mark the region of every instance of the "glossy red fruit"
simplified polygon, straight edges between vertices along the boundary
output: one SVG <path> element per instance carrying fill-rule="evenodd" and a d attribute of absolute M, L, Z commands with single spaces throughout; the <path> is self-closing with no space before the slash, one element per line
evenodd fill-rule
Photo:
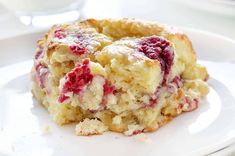
<path fill-rule="evenodd" d="M 69 92 L 73 92 L 75 94 L 79 94 L 85 86 L 93 80 L 93 76 L 90 71 L 89 65 L 89 61 L 90 60 L 86 59 L 81 63 L 77 64 L 73 70 L 66 74 L 65 78 L 65 82 L 62 89 L 61 94 L 59 98 L 59 102 L 62 102 L 69 98 L 65 94 Z"/>
<path fill-rule="evenodd" d="M 164 76 L 162 84 L 164 85 L 166 84 L 167 76 L 168 76 L 170 71 L 173 64 L 174 54 L 173 49 L 168 41 L 161 37 L 153 36 L 154 37 L 149 37 L 145 38 L 141 41 L 140 42 L 139 51 L 144 53 L 147 57 L 151 59 L 157 60 L 159 61 L 161 66 L 161 70 L 164 72 Z"/>

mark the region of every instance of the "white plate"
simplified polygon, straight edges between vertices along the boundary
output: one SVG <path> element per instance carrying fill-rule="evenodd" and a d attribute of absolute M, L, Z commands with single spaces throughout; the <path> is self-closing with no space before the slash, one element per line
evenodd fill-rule
<path fill-rule="evenodd" d="M 44 108 L 32 99 L 30 91 L 30 78 L 29 74 L 32 64 L 31 60 L 35 46 L 35 41 L 42 35 L 39 33 L 30 34 L 7 39 L 0 41 L 1 56 L 0 61 L 0 154 L 7 155 L 34 156 L 64 156 L 66 155 L 71 156 L 75 155 L 84 156 L 96 155 L 97 156 L 118 156 L 122 155 L 139 156 L 186 155 L 201 155 L 208 154 L 223 148 L 235 141 L 235 86 L 234 82 L 235 78 L 235 43 L 228 39 L 208 33 L 187 29 L 186 31 L 192 40 L 196 50 L 200 59 L 200 63 L 206 66 L 211 76 L 209 80 L 210 88 L 210 92 L 207 98 L 196 111 L 183 114 L 156 132 L 147 134 L 150 141 L 146 143 L 141 143 L 134 137 L 128 137 L 114 133 L 106 133 L 100 136 L 86 137 L 75 136 L 74 131 L 74 125 L 60 127 L 53 123 L 52 119 Z M 43 134 L 43 127 L 49 126 L 49 134 Z"/>

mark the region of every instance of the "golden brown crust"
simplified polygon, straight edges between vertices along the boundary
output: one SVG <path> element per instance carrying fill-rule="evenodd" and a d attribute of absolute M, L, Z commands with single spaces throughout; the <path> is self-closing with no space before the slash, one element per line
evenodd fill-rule
<path fill-rule="evenodd" d="M 125 37 L 137 37 L 157 35 L 158 36 L 162 36 L 173 42 L 176 48 L 176 50 L 180 55 L 184 62 L 189 63 L 189 64 L 196 61 L 196 57 L 191 43 L 189 39 L 184 33 L 177 29 L 176 28 L 161 24 L 154 22 L 141 21 L 141 20 L 122 18 L 124 19 L 107 19 L 101 20 L 89 19 L 69 25 L 70 24 L 58 25 L 54 26 L 53 28 L 49 30 L 47 34 L 45 35 L 44 40 L 47 44 L 57 46 L 57 45 L 51 43 L 51 40 L 54 32 L 56 28 L 65 29 L 69 29 L 73 30 L 80 29 L 92 28 L 99 33 L 102 33 L 108 36 L 110 36 L 115 39 L 113 40 L 119 39 Z"/>
<path fill-rule="evenodd" d="M 131 37 L 135 36 L 139 37 L 146 36 L 151 36 L 153 35 L 162 36 L 173 42 L 176 48 L 176 52 L 177 50 L 181 55 L 184 60 L 182 61 L 189 63 L 189 64 L 196 61 L 196 57 L 195 52 L 193 49 L 192 44 L 188 37 L 181 31 L 174 27 L 161 24 L 154 22 L 149 22 L 133 19 L 123 18 L 125 19 L 107 19 L 101 20 L 89 19 L 81 22 L 81 24 L 85 26 L 97 28 L 98 31 L 107 35 L 109 35 L 117 39 L 128 36 Z"/>
<path fill-rule="evenodd" d="M 153 132 L 157 130 L 168 123 L 174 118 L 169 116 L 164 116 L 164 120 L 163 118 L 162 122 L 158 123 L 157 126 L 153 127 L 146 127 L 144 130 L 144 132 Z"/>

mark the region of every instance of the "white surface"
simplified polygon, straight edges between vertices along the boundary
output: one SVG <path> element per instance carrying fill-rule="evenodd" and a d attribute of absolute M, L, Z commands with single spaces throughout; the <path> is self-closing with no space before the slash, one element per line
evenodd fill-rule
<path fill-rule="evenodd" d="M 14 12 L 23 12 L 32 15 L 32 13 L 39 12 L 47 12 L 52 13 L 59 10 L 62 10 L 67 7 L 80 1 L 78 0 L 50 0 L 45 3 L 45 1 L 39 0 L 0 0 L 0 4 L 1 3 L 8 9 Z"/>
<path fill-rule="evenodd" d="M 235 39 L 235 16 L 226 16 L 226 15 L 214 12 L 210 12 L 192 5 L 189 7 L 188 3 L 184 3 L 185 0 L 85 0 L 85 4 L 82 10 L 82 14 L 83 18 L 91 17 L 94 18 L 116 18 L 125 17 L 145 19 L 153 20 L 173 25 L 180 26 L 190 27 L 208 31 L 223 35 Z M 19 22 L 17 18 L 10 13 L 5 11 L 0 5 L 0 38 L 2 38 L 25 33 L 35 30 L 35 28 L 25 26 Z M 195 2 L 197 0 L 187 0 Z M 204 2 L 200 4 L 203 6 Z"/>
<path fill-rule="evenodd" d="M 127 137 L 114 133 L 106 133 L 102 136 L 84 137 L 74 136 L 74 125 L 60 127 L 53 123 L 51 118 L 43 107 L 33 100 L 30 91 L 30 78 L 29 74 L 32 63 L 31 58 L 32 58 L 36 40 L 42 35 L 40 33 L 30 34 L 0 41 L 0 48 L 5 52 L 0 59 L 0 108 L 0 154 L 7 155 L 32 156 L 37 155 L 49 156 L 53 155 L 57 156 L 70 155 L 88 156 L 93 155 L 102 156 L 131 155 L 135 156 L 178 155 L 201 155 L 208 154 L 228 146 L 235 141 L 235 86 L 234 82 L 235 76 L 234 64 L 235 56 L 233 49 L 235 49 L 235 43 L 227 39 L 214 35 L 188 30 L 188 34 L 192 40 L 201 60 L 200 63 L 206 66 L 211 76 L 209 80 L 210 88 L 210 92 L 206 100 L 203 101 L 199 108 L 195 111 L 190 113 L 186 113 L 178 117 L 168 124 L 156 132 L 147 134 L 151 141 L 147 143 L 140 143 L 133 137 Z M 49 125 L 49 132 L 44 134 L 43 129 Z M 225 155 L 231 154 L 231 150 L 229 153 L 222 153 Z"/>

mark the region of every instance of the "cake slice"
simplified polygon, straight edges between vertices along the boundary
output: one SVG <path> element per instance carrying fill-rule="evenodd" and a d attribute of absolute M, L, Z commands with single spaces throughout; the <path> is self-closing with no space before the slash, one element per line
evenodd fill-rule
<path fill-rule="evenodd" d="M 187 36 L 175 28 L 159 24 L 154 22 L 142 21 L 131 19 L 119 19 L 119 20 L 107 19 L 101 20 L 89 19 L 84 21 L 61 25 L 57 25 L 51 28 L 42 39 L 37 42 L 37 47 L 32 70 L 32 92 L 35 98 L 43 105 L 47 108 L 56 123 L 60 125 L 77 122 L 76 131 L 76 135 L 88 135 L 101 134 L 108 130 L 123 133 L 127 135 L 132 135 L 144 132 L 149 132 L 154 131 L 174 118 L 183 112 L 189 112 L 198 108 L 201 99 L 207 95 L 208 91 L 208 85 L 206 82 L 208 78 L 208 74 L 205 68 L 197 64 L 196 60 L 196 56 L 191 43 Z"/>

